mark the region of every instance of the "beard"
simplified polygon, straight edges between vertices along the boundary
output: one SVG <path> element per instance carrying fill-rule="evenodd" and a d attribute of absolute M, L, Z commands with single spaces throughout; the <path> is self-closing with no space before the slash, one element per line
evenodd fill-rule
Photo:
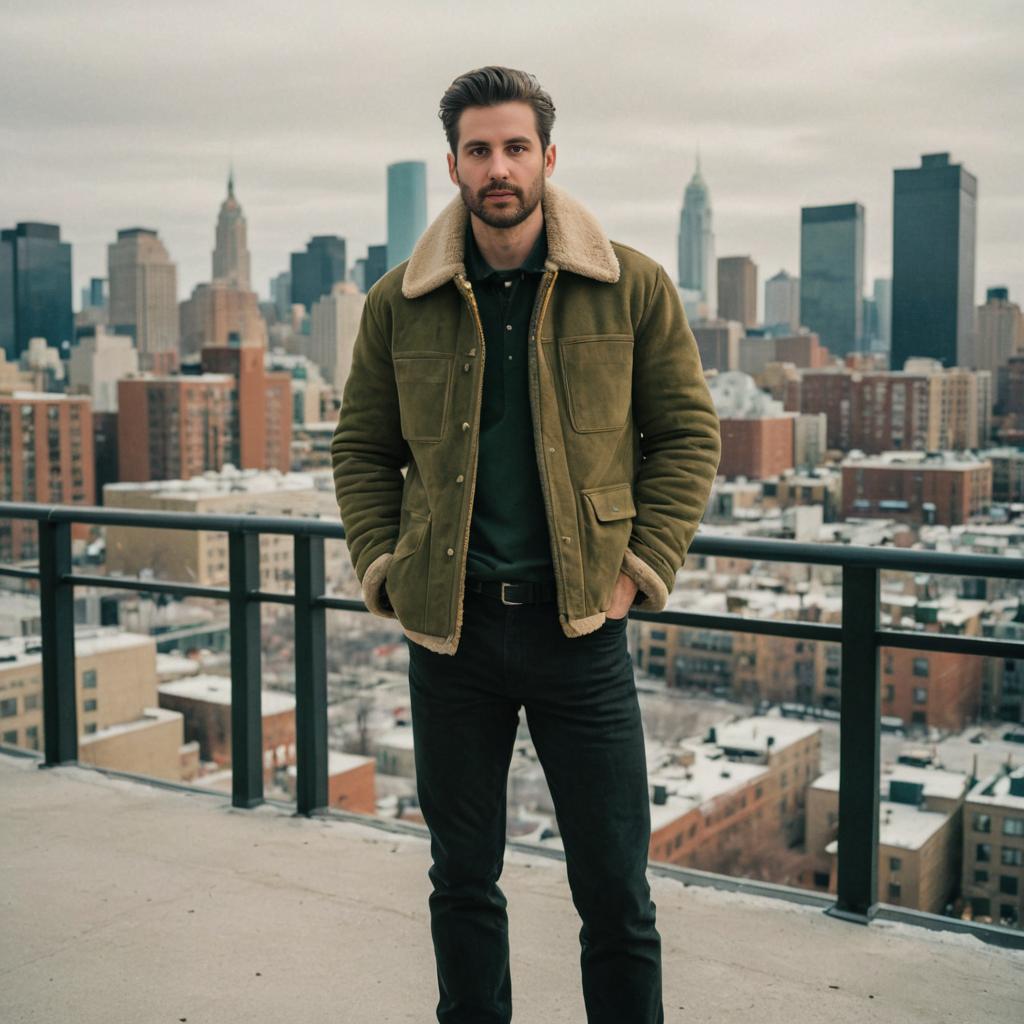
<path fill-rule="evenodd" d="M 459 185 L 462 198 L 466 208 L 489 226 L 497 228 L 511 228 L 523 222 L 533 211 L 543 198 L 545 177 L 542 171 L 525 192 L 509 183 L 491 182 L 478 193 L 474 193 L 468 186 L 460 181 Z M 487 194 L 498 191 L 507 191 L 513 193 L 513 197 L 506 200 L 504 206 L 497 207 L 486 199 Z"/>

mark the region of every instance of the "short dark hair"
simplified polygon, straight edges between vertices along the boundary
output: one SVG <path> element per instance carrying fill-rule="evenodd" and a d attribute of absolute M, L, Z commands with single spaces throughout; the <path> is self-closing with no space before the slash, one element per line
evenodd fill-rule
<path fill-rule="evenodd" d="M 464 73 L 455 79 L 442 96 L 439 113 L 452 153 L 457 156 L 459 117 L 467 106 L 491 106 L 510 101 L 524 101 L 534 109 L 536 128 L 543 150 L 548 147 L 555 116 L 555 108 L 550 96 L 540 85 L 536 77 L 528 72 L 500 66 L 488 66 Z"/>

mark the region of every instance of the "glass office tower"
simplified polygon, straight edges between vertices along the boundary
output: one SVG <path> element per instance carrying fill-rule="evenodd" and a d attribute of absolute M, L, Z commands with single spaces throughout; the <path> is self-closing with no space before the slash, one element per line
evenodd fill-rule
<path fill-rule="evenodd" d="M 425 229 L 427 222 L 426 177 L 426 164 L 421 161 L 407 161 L 387 165 L 387 270 L 409 258 L 416 242 Z"/>
<path fill-rule="evenodd" d="M 892 316 L 891 369 L 900 370 L 907 358 L 922 356 L 934 358 L 946 366 L 960 365 L 970 350 L 974 311 L 977 179 L 959 164 L 950 164 L 948 153 L 922 154 L 920 168 L 894 170 Z"/>
<path fill-rule="evenodd" d="M 859 350 L 863 336 L 863 295 L 865 210 L 860 203 L 801 208 L 800 281 L 800 323 L 817 333 L 821 342 L 838 358 Z"/>
<path fill-rule="evenodd" d="M 16 360 L 27 348 L 31 337 L 44 337 L 49 345 L 59 348 L 63 342 L 73 343 L 71 244 L 60 241 L 60 226 L 33 222 L 19 222 L 15 228 L 0 231 L 0 344 L 10 361 Z"/>

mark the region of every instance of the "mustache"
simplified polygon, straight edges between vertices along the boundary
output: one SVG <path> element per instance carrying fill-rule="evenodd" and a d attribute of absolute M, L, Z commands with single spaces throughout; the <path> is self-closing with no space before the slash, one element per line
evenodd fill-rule
<path fill-rule="evenodd" d="M 509 192 L 515 194 L 518 198 L 522 198 L 521 191 L 517 188 L 511 185 L 499 184 L 493 184 L 488 186 L 480 192 L 480 199 L 496 192 Z"/>

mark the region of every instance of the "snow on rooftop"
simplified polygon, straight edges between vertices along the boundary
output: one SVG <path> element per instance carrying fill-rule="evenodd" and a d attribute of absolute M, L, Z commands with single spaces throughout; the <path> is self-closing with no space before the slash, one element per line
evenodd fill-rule
<path fill-rule="evenodd" d="M 967 798 L 971 803 L 991 805 L 1018 811 L 1024 811 L 1024 796 L 1010 795 L 1011 778 L 1019 779 L 1024 778 L 1024 765 L 1008 773 L 994 774 L 982 780 L 970 791 Z"/>
<path fill-rule="evenodd" d="M 157 707 L 142 708 L 142 716 L 135 720 L 115 724 L 98 730 L 94 733 L 82 735 L 79 739 L 80 746 L 85 746 L 118 736 L 138 731 L 152 727 L 156 722 L 174 720 L 181 720 L 181 712 Z"/>
<path fill-rule="evenodd" d="M 178 696 L 194 700 L 226 705 L 231 705 L 231 681 L 228 677 L 205 675 L 198 675 L 194 677 L 158 684 L 158 693 L 173 696 Z M 261 710 L 264 715 L 291 711 L 295 710 L 295 698 L 291 695 L 272 690 L 261 689 Z"/>
<path fill-rule="evenodd" d="M 96 655 L 114 650 L 136 647 L 155 647 L 154 638 L 145 635 L 122 631 L 114 626 L 75 631 L 75 652 L 77 657 Z M 38 636 L 4 638 L 0 642 L 0 669 L 34 665 L 42 662 L 42 639 Z"/>
<path fill-rule="evenodd" d="M 897 763 L 884 766 L 880 774 L 880 793 L 884 801 L 888 797 L 890 790 L 890 783 L 894 781 L 922 784 L 924 796 L 946 799 L 959 799 L 965 792 L 968 779 L 965 773 L 933 768 L 925 768 Z M 840 787 L 838 768 L 822 774 L 810 784 L 812 789 L 838 791 Z"/>
<path fill-rule="evenodd" d="M 880 803 L 879 814 L 879 846 L 897 847 L 909 850 L 918 850 L 949 820 L 949 815 L 937 812 L 922 811 L 911 805 L 896 803 L 884 800 Z M 838 840 L 833 840 L 824 848 L 828 854 L 835 854 L 838 849 Z"/>

